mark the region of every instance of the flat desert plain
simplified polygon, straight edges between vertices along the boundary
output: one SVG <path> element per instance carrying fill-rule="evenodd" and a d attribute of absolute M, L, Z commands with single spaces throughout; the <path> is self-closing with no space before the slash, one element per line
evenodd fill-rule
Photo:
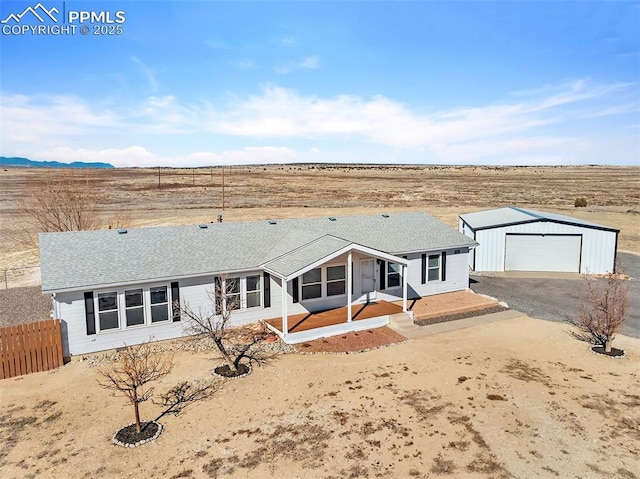
<path fill-rule="evenodd" d="M 619 249 L 640 253 L 640 167 L 512 167 L 382 166 L 344 165 L 283 165 L 277 166 L 176 169 L 55 170 L 31 168 L 5 168 L 0 171 L 0 216 L 3 226 L 0 230 L 1 257 L 0 270 L 38 264 L 37 251 L 25 244 L 21 231 L 35 232 L 32 222 L 21 212 L 20 203 L 35 191 L 44 189 L 47 181 L 62 181 L 75 188 L 89 190 L 99 198 L 94 214 L 99 217 L 102 227 L 188 224 L 215 221 L 219 213 L 227 221 L 356 214 L 418 210 L 427 212 L 456 228 L 461 213 L 512 205 L 567 214 L 620 229 Z M 585 208 L 574 208 L 575 198 L 586 198 L 589 205 Z M 224 182 L 224 209 L 222 196 Z"/>
<path fill-rule="evenodd" d="M 614 345 L 626 350 L 626 357 L 614 359 L 592 353 L 588 345 L 573 338 L 567 325 L 523 317 L 422 338 L 374 351 L 347 355 L 285 355 L 244 378 L 223 382 L 213 397 L 192 403 L 177 416 L 165 415 L 159 421 L 166 427 L 157 441 L 129 450 L 110 443 L 115 430 L 132 422 L 133 412 L 124 399 L 98 386 L 98 372 L 92 361 L 75 360 L 58 370 L 0 381 L 0 478 L 166 477 L 171 478 L 364 478 L 368 477 L 539 478 L 640 478 L 640 341 L 619 335 Z M 225 208 L 222 212 L 222 169 L 160 170 L 160 190 L 157 170 L 65 171 L 8 169 L 0 172 L 2 229 L 2 268 L 38 263 L 12 229 L 29 226 L 19 209 L 19 200 L 52 175 L 62 174 L 79 187 L 94 188 L 104 198 L 97 211 L 106 226 L 125 221 L 129 226 L 213 221 L 221 213 L 226 221 L 424 209 L 454 227 L 459 213 L 513 204 L 563 213 L 620 228 L 620 249 L 639 252 L 640 171 L 636 168 L 574 167 L 552 168 L 412 167 L 367 168 L 363 167 L 276 166 L 225 169 Z M 212 353 L 179 351 L 173 372 L 155 387 L 160 393 L 182 380 L 211 381 L 211 368 L 219 362 Z M 149 401 L 141 406 L 143 419 L 157 418 L 163 409 Z M 576 196 L 588 199 L 587 208 L 573 208 Z"/>

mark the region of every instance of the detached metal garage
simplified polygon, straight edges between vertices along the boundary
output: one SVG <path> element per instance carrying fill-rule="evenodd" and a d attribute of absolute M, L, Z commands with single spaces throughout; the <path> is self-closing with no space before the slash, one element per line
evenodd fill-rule
<path fill-rule="evenodd" d="M 617 252 L 617 242 L 619 230 L 568 216 L 513 207 L 508 207 L 459 215 L 459 231 L 480 243 L 469 256 L 471 269 L 477 271 L 533 271 L 566 272 L 601 274 L 613 271 Z"/>

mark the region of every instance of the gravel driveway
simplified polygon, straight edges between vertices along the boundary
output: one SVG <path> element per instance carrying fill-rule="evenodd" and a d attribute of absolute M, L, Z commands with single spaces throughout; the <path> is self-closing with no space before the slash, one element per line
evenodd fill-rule
<path fill-rule="evenodd" d="M 470 287 L 474 292 L 489 295 L 507 303 L 510 308 L 523 312 L 532 317 L 558 322 L 562 322 L 575 318 L 580 300 L 584 297 L 585 289 L 584 280 L 580 279 L 573 280 L 544 278 L 510 278 L 498 276 L 472 275 Z M 632 277 L 629 286 L 629 308 L 627 320 L 621 332 L 629 336 L 640 338 L 640 256 L 629 253 L 620 253 L 617 254 L 624 272 Z"/>

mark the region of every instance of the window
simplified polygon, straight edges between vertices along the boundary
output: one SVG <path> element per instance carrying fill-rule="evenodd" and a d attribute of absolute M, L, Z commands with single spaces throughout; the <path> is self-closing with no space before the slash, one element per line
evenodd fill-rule
<path fill-rule="evenodd" d="M 166 286 L 162 286 L 158 287 L 154 287 L 150 288 L 151 318 L 152 323 L 165 321 L 169 321 L 169 310 L 168 291 Z"/>
<path fill-rule="evenodd" d="M 322 295 L 322 272 L 321 268 L 317 268 L 303 274 L 302 279 L 302 299 L 304 300 L 316 298 L 320 298 Z"/>
<path fill-rule="evenodd" d="M 396 263 L 387 262 L 387 288 L 399 287 L 401 283 L 401 266 Z"/>
<path fill-rule="evenodd" d="M 118 303 L 118 296 L 117 292 L 108 292 L 104 293 L 99 293 L 97 296 L 99 323 L 99 330 L 101 331 L 119 328 Z"/>
<path fill-rule="evenodd" d="M 150 287 L 146 286 L 133 289 L 120 289 L 115 291 L 99 292 L 94 295 L 93 307 L 97 314 L 95 321 L 97 325 L 97 332 L 105 332 L 166 322 L 172 320 L 171 293 L 168 285 Z M 123 318 L 122 323 L 119 318 Z"/>
<path fill-rule="evenodd" d="M 345 266 L 331 266 L 327 268 L 327 296 L 341 295 L 345 294 L 346 276 L 346 270 Z"/>
<path fill-rule="evenodd" d="M 132 326 L 141 325 L 145 322 L 143 298 L 143 289 L 136 289 L 134 290 L 129 290 L 125 291 L 125 307 L 126 325 L 127 327 Z"/>
<path fill-rule="evenodd" d="M 428 259 L 427 270 L 427 281 L 436 281 L 440 280 L 440 266 L 441 262 L 440 259 L 440 255 L 429 255 Z"/>
<path fill-rule="evenodd" d="M 225 297 L 226 303 L 226 308 L 232 310 L 241 309 L 241 299 L 240 280 L 239 276 L 234 278 L 225 278 L 225 289 L 226 293 Z"/>
<path fill-rule="evenodd" d="M 261 287 L 261 275 L 256 275 L 254 276 L 246 276 L 246 308 L 252 308 L 261 306 L 261 300 L 262 296 Z"/>

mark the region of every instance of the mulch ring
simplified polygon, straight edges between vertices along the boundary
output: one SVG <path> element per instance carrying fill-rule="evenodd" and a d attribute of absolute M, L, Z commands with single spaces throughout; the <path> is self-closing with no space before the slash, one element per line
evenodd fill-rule
<path fill-rule="evenodd" d="M 606 352 L 604 347 L 602 346 L 595 346 L 591 348 L 592 352 L 599 354 L 615 358 L 621 358 L 625 356 L 625 354 L 624 350 L 618 348 L 612 347 L 610 352 Z"/>
<path fill-rule="evenodd" d="M 238 367 L 237 371 L 232 370 L 228 365 L 224 365 L 216 367 L 213 370 L 214 375 L 227 379 L 235 379 L 247 376 L 252 372 L 252 368 L 249 364 L 240 363 Z"/>
<path fill-rule="evenodd" d="M 419 326 L 423 326 L 441 323 L 463 319 L 504 311 L 509 309 L 501 306 L 498 305 L 485 308 L 454 314 L 414 320 L 414 323 Z"/>
<path fill-rule="evenodd" d="M 125 447 L 137 447 L 155 440 L 159 436 L 163 429 L 162 425 L 154 421 L 149 421 L 141 423 L 141 429 L 140 433 L 136 433 L 136 427 L 135 423 L 122 428 L 115 434 L 112 440 L 117 445 Z"/>
<path fill-rule="evenodd" d="M 407 338 L 387 327 L 382 327 L 373 329 L 339 335 L 296 344 L 295 348 L 298 353 L 304 354 L 327 353 L 339 353 L 346 354 L 364 352 L 400 343 L 407 341 Z"/>

